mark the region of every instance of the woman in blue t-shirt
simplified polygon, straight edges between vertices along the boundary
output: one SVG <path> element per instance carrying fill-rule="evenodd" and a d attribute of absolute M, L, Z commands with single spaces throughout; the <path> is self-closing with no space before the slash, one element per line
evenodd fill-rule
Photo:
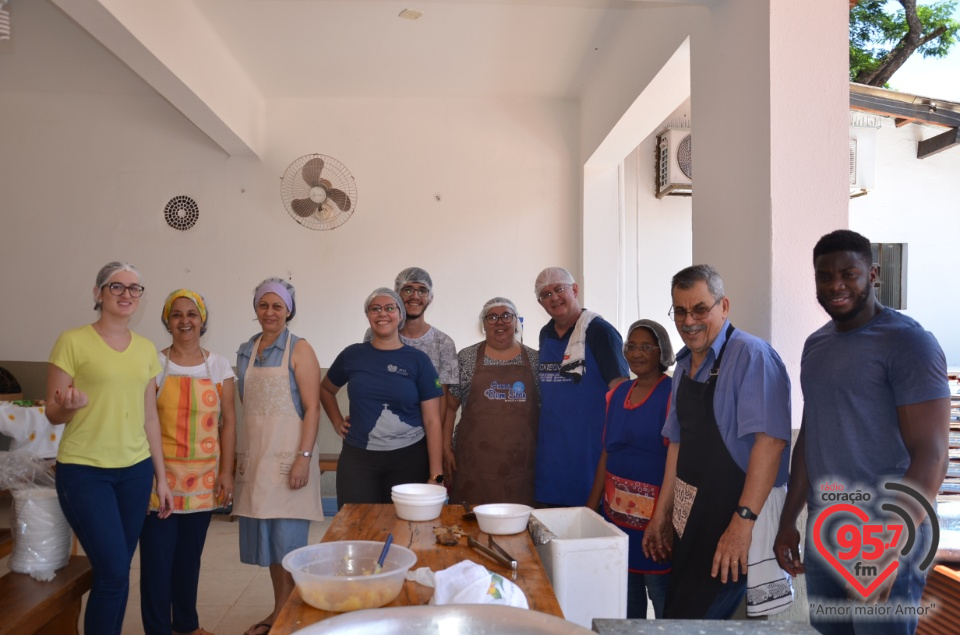
<path fill-rule="evenodd" d="M 642 546 L 645 530 L 657 505 L 665 466 L 668 444 L 661 434 L 670 402 L 671 382 L 665 371 L 675 361 L 671 343 L 666 331 L 660 324 L 651 320 L 638 320 L 629 328 L 624 346 L 625 357 L 636 379 L 622 383 L 607 395 L 608 402 L 602 450 L 592 491 L 585 505 L 591 509 L 600 509 L 603 516 L 625 531 L 629 538 L 627 618 L 642 619 L 646 617 L 648 593 L 657 619 L 662 616 L 671 566 L 669 561 L 655 561 L 644 553 Z"/>
<path fill-rule="evenodd" d="M 364 307 L 372 334 L 371 341 L 349 346 L 338 355 L 321 383 L 321 403 L 336 432 L 344 441 L 338 465 L 336 481 L 338 508 L 347 503 L 390 503 L 392 486 L 412 482 L 442 482 L 441 421 L 439 407 L 442 391 L 437 372 L 427 354 L 401 343 L 399 332 L 405 318 L 404 303 L 393 289 L 379 288 L 366 299 Z M 348 384 L 349 416 L 344 419 L 335 396 L 344 384 Z"/>

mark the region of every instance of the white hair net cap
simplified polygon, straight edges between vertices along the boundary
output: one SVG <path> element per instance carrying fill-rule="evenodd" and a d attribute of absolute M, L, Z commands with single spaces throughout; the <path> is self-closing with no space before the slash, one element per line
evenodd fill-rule
<path fill-rule="evenodd" d="M 640 319 L 633 323 L 629 328 L 627 334 L 627 340 L 637 328 L 644 328 L 652 332 L 657 342 L 660 349 L 660 364 L 667 368 L 671 367 L 675 362 L 675 356 L 669 336 L 665 328 L 655 321 L 647 319 Z"/>
<path fill-rule="evenodd" d="M 537 277 L 535 283 L 535 295 L 538 296 L 547 285 L 556 284 L 575 284 L 575 279 L 567 270 L 561 267 L 548 267 L 541 271 Z"/>
<path fill-rule="evenodd" d="M 365 314 L 373 299 L 378 296 L 387 296 L 393 299 L 399 308 L 401 320 L 400 321 L 400 328 L 402 328 L 406 318 L 406 312 L 404 304 L 398 293 L 395 291 L 386 287 L 382 287 L 375 290 L 365 299 L 363 307 Z"/>
<path fill-rule="evenodd" d="M 431 276 L 425 269 L 418 267 L 408 267 L 402 271 L 396 276 L 394 289 L 397 293 L 405 285 L 411 283 L 419 283 L 424 285 L 428 288 L 430 299 L 433 299 L 433 284 Z"/>
<path fill-rule="evenodd" d="M 485 317 L 490 309 L 497 307 L 506 307 L 515 317 L 515 332 L 519 331 L 520 325 L 519 314 L 515 304 L 510 300 L 504 297 L 496 297 L 487 301 L 484 305 L 479 315 L 481 330 L 483 330 L 483 328 Z"/>

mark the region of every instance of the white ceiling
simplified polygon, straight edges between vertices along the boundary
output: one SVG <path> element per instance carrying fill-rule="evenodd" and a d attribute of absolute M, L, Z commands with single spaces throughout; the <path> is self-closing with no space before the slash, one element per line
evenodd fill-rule
<path fill-rule="evenodd" d="M 654 21 L 663 7 L 705 2 L 680 2 L 588 0 L 515 0 L 511 1 L 393 0 L 193 0 L 197 11 L 266 98 L 445 96 L 502 96 L 575 98 L 593 60 L 602 54 L 606 34 L 621 22 L 624 12 L 647 11 Z M 406 8 L 424 12 L 415 22 L 398 16 Z"/>

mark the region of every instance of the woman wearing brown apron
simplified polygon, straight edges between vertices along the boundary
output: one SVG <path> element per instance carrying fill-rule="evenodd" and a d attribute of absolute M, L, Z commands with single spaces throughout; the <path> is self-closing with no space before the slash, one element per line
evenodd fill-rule
<path fill-rule="evenodd" d="M 498 297 L 486 302 L 479 316 L 486 337 L 484 341 L 461 350 L 459 356 L 460 383 L 452 387 L 444 424 L 444 471 L 451 482 L 450 502 L 476 504 L 508 502 L 534 505 L 534 472 L 539 412 L 539 389 L 535 369 L 538 363 L 538 352 L 523 345 L 516 338 L 520 323 L 515 305 L 509 299 Z M 454 423 L 457 411 L 462 404 L 463 412 L 454 437 Z"/>
<path fill-rule="evenodd" d="M 241 562 L 269 567 L 274 593 L 275 609 L 265 619 L 248 629 L 245 635 L 262 635 L 268 632 L 295 585 L 292 576 L 281 567 L 282 558 L 292 550 L 306 545 L 310 521 L 322 519 L 319 463 L 313 456 L 318 431 L 320 367 L 312 346 L 288 332 L 287 323 L 296 313 L 295 291 L 292 285 L 278 278 L 270 278 L 261 283 L 255 291 L 254 306 L 262 332 L 243 344 L 238 352 L 238 384 L 243 407 L 242 423 L 238 437 L 236 484 L 234 512 L 239 518 Z"/>

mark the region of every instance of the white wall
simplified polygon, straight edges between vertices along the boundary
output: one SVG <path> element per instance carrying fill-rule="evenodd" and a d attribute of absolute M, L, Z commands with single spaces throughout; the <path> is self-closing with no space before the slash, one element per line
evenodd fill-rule
<path fill-rule="evenodd" d="M 956 300 L 957 256 L 960 243 L 960 216 L 957 212 L 957 200 L 960 195 L 960 148 L 953 148 L 922 160 L 916 158 L 918 140 L 938 135 L 944 129 L 910 124 L 898 129 L 890 118 L 881 118 L 881 127 L 877 134 L 875 188 L 866 195 L 850 200 L 850 227 L 866 236 L 873 242 L 904 242 L 908 244 L 907 309 L 903 312 L 917 320 L 936 336 L 946 355 L 948 365 L 960 367 L 960 332 L 957 328 Z"/>
<path fill-rule="evenodd" d="M 692 263 L 692 197 L 667 196 L 658 200 L 655 195 L 655 158 L 656 132 L 643 140 L 625 159 L 623 163 L 625 209 L 623 243 L 625 257 L 621 328 L 623 332 L 634 320 L 641 318 L 652 319 L 666 326 L 677 352 L 683 344 L 667 313 L 671 303 L 670 282 L 674 274 Z M 688 100 L 663 122 L 683 120 L 689 122 L 690 104 Z"/>
<path fill-rule="evenodd" d="M 205 345 L 227 355 L 257 330 L 251 305 L 253 286 L 266 275 L 288 276 L 297 287 L 299 310 L 293 329 L 313 342 L 323 366 L 365 330 L 361 302 L 374 287 L 391 284 L 396 272 L 409 265 L 425 266 L 434 276 L 437 298 L 427 317 L 463 346 L 481 339 L 476 317 L 484 301 L 497 294 L 512 298 L 527 318 L 527 342 L 533 342 L 546 316 L 533 299 L 532 281 L 542 267 L 555 264 L 577 267 L 579 247 L 578 109 L 575 102 L 559 100 L 327 100 L 312 102 L 268 102 L 264 160 L 230 159 L 172 107 L 71 21 L 44 2 L 18 5 L 16 41 L 0 52 L 0 169 L 3 197 L 0 207 L 0 258 L 7 301 L 0 303 L 0 359 L 44 360 L 58 331 L 93 320 L 91 290 L 97 269 L 110 259 L 129 259 L 141 268 L 147 292 L 133 326 L 160 345 L 167 340 L 158 319 L 163 297 L 178 286 L 189 286 L 205 294 L 211 306 L 211 327 Z M 294 223 L 280 203 L 279 178 L 290 161 L 314 151 L 334 156 L 351 169 L 360 191 L 357 211 L 347 223 L 331 232 L 313 232 Z M 164 204 L 179 193 L 195 197 L 201 209 L 199 224 L 185 233 L 168 228 L 161 217 Z"/>

